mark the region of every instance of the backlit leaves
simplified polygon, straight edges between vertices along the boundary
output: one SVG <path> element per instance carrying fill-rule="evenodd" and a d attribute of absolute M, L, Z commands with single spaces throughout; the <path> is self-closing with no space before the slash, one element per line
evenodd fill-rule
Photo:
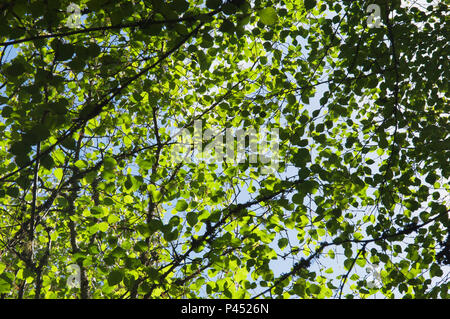
<path fill-rule="evenodd" d="M 250 297 L 305 298 L 366 298 L 377 295 L 411 298 L 449 298 L 446 287 L 448 234 L 448 93 L 448 70 L 442 48 L 446 48 L 446 4 L 439 3 L 430 8 L 398 6 L 383 19 L 383 28 L 367 28 L 368 15 L 363 1 L 215 1 L 162 0 L 117 2 L 92 0 L 80 4 L 83 14 L 81 27 L 67 28 L 66 2 L 36 0 L 25 6 L 22 0 L 0 14 L 1 54 L 0 88 L 0 295 L 16 299 L 22 286 L 24 298 L 34 298 L 41 275 L 40 298 L 200 298 L 246 298 Z M 74 263 L 83 269 L 82 288 L 68 288 L 67 267 Z M 268 144 L 271 129 L 279 129 L 277 149 Z M 236 139 L 238 130 L 254 134 L 240 140 Z M 199 147 L 215 145 L 202 153 Z M 42 259 L 42 272 L 35 271 Z"/>

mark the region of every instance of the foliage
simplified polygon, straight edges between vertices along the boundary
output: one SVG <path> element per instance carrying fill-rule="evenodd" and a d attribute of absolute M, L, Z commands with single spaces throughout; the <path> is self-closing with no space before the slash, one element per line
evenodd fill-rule
<path fill-rule="evenodd" d="M 81 11 L 81 26 L 67 27 L 69 1 L 10 0 L 0 3 L 1 92 L 0 153 L 0 295 L 6 298 L 264 298 L 366 298 L 372 295 L 411 298 L 448 298 L 449 223 L 448 184 L 449 173 L 448 90 L 448 6 L 442 2 L 418 7 L 401 5 L 399 1 L 371 1 L 381 7 L 381 27 L 368 27 L 367 1 L 235 0 L 153 0 L 147 1 L 75 0 Z M 256 162 L 173 160 L 181 129 L 192 131 L 196 120 L 201 120 L 203 128 L 223 132 L 228 128 L 253 128 L 258 132 L 279 129 L 279 166 L 271 172 L 260 156 Z M 365 268 L 378 264 L 380 285 L 370 284 Z M 79 286 L 68 285 L 71 265 L 79 266 Z M 189 158 L 194 155 L 188 145 L 185 149 Z"/>

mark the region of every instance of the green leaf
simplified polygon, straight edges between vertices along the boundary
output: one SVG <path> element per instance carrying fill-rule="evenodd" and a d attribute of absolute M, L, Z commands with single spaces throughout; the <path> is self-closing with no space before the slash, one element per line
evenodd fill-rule
<path fill-rule="evenodd" d="M 54 175 L 58 180 L 59 181 L 61 181 L 63 176 L 63 169 L 61 168 L 57 168 L 56 170 L 55 168 Z"/>
<path fill-rule="evenodd" d="M 292 198 L 292 202 L 299 205 L 303 204 L 304 197 L 305 197 L 304 195 L 300 193 L 295 193 L 297 194 L 294 194 Z"/>
<path fill-rule="evenodd" d="M 344 261 L 344 266 L 346 270 L 348 270 L 352 267 L 353 261 L 353 259 L 349 258 Z"/>
<path fill-rule="evenodd" d="M 107 197 L 103 199 L 103 204 L 107 206 L 110 206 L 115 204 L 115 203 L 113 199 L 109 197 Z"/>
<path fill-rule="evenodd" d="M 198 221 L 198 214 L 195 212 L 189 212 L 188 214 L 187 212 L 186 218 L 188 225 L 192 227 L 196 225 Z"/>
<path fill-rule="evenodd" d="M 94 43 L 89 43 L 88 48 L 87 46 L 87 51 L 91 58 L 96 57 L 100 54 L 101 50 L 100 46 L 98 44 Z"/>
<path fill-rule="evenodd" d="M 109 226 L 110 225 L 106 222 L 102 222 L 98 224 L 98 229 L 102 232 L 106 232 L 108 230 Z"/>
<path fill-rule="evenodd" d="M 76 144 L 77 144 L 74 138 L 70 137 L 68 137 L 62 141 L 61 144 L 63 146 L 69 149 L 74 150 L 76 149 Z"/>
<path fill-rule="evenodd" d="M 20 189 L 16 187 L 11 187 L 7 189 L 6 194 L 10 196 L 15 198 L 19 197 L 20 191 Z"/>
<path fill-rule="evenodd" d="M 6 267 L 6 265 L 2 263 L 0 263 L 0 273 L 1 275 L 4 271 Z"/>
<path fill-rule="evenodd" d="M 235 27 L 234 23 L 227 19 L 224 19 L 223 23 L 222 24 L 219 29 L 222 32 L 231 34 L 234 33 L 235 29 Z"/>
<path fill-rule="evenodd" d="M 13 280 L 14 282 L 14 276 L 10 273 L 1 273 L 0 276 L 0 293 L 8 293 L 11 291 Z"/>
<path fill-rule="evenodd" d="M 145 252 L 148 248 L 147 244 L 144 240 L 140 240 L 142 241 L 139 241 L 135 244 L 134 249 L 135 250 L 139 252 Z"/>
<path fill-rule="evenodd" d="M 430 268 L 430 273 L 431 277 L 441 277 L 443 274 L 443 272 L 440 266 L 435 263 L 433 263 Z"/>
<path fill-rule="evenodd" d="M 309 11 L 312 9 L 316 6 L 316 2 L 318 1 L 315 0 L 304 0 L 304 5 L 306 10 Z"/>
<path fill-rule="evenodd" d="M 271 25 L 275 24 L 278 20 L 278 16 L 276 11 L 274 8 L 270 7 L 268 8 L 266 8 L 259 11 L 260 20 L 263 24 L 267 25 Z"/>
<path fill-rule="evenodd" d="M 152 267 L 149 267 L 147 271 L 146 271 L 148 276 L 149 276 L 150 281 L 151 280 L 157 280 L 159 278 L 159 274 L 158 270 Z"/>
<path fill-rule="evenodd" d="M 169 242 L 176 240 L 178 238 L 178 234 L 179 234 L 177 230 L 172 232 L 170 231 L 165 231 L 163 235 L 165 240 Z"/>
<path fill-rule="evenodd" d="M 330 249 L 328 252 L 328 256 L 332 259 L 336 258 L 335 257 L 335 253 L 334 250 Z"/>
<path fill-rule="evenodd" d="M 187 11 L 189 7 L 189 2 L 185 0 L 174 0 L 173 3 L 173 7 L 177 12 L 181 13 Z"/>
<path fill-rule="evenodd" d="M 311 293 L 314 294 L 319 294 L 321 290 L 320 286 L 319 286 L 315 284 L 311 284 L 308 288 Z"/>
<path fill-rule="evenodd" d="M 132 204 L 134 201 L 133 197 L 129 195 L 125 195 L 123 199 L 123 202 L 126 204 Z"/>
<path fill-rule="evenodd" d="M 222 0 L 206 0 L 206 7 L 210 9 L 215 10 L 219 8 L 222 4 Z"/>
<path fill-rule="evenodd" d="M 99 215 L 99 217 L 103 215 L 104 213 L 104 211 L 102 207 L 100 206 L 94 206 L 90 208 L 90 212 L 94 215 Z"/>
<path fill-rule="evenodd" d="M 48 170 L 51 170 L 55 165 L 55 163 L 52 156 L 50 154 L 46 154 L 42 156 L 40 160 L 40 164 Z"/>
<path fill-rule="evenodd" d="M 172 227 L 177 227 L 180 223 L 181 222 L 181 218 L 178 216 L 176 215 L 174 216 L 170 219 L 168 224 L 169 228 L 168 227 L 169 231 Z"/>
<path fill-rule="evenodd" d="M 110 253 L 114 256 L 118 258 L 122 258 L 122 257 L 126 256 L 126 251 L 121 247 L 117 247 Z"/>
<path fill-rule="evenodd" d="M 88 166 L 86 161 L 82 160 L 79 160 L 74 163 L 74 165 L 80 169 L 83 169 L 87 167 Z"/>
<path fill-rule="evenodd" d="M 133 183 L 132 179 L 130 175 L 127 175 L 127 178 L 124 184 L 125 188 L 128 190 L 132 188 L 133 187 Z"/>
<path fill-rule="evenodd" d="M 111 214 L 107 216 L 109 217 L 108 218 L 107 220 L 108 224 L 113 224 L 119 221 L 120 221 L 120 219 L 117 215 Z"/>
<path fill-rule="evenodd" d="M 297 100 L 296 99 L 295 95 L 293 94 L 288 94 L 287 96 L 287 100 L 289 104 L 295 104 Z"/>
<path fill-rule="evenodd" d="M 55 55 L 55 60 L 58 61 L 62 61 L 67 60 L 71 58 L 75 52 L 74 47 L 72 44 L 62 42 L 60 39 L 56 38 L 51 42 L 51 46 L 54 51 Z"/>
<path fill-rule="evenodd" d="M 148 222 L 148 226 L 151 232 L 155 232 L 162 229 L 163 225 L 161 221 L 157 219 L 152 219 L 152 220 Z"/>
<path fill-rule="evenodd" d="M 365 267 L 366 263 L 366 262 L 365 258 L 359 258 L 356 260 L 356 264 L 361 267 Z"/>
<path fill-rule="evenodd" d="M 13 112 L 13 109 L 9 106 L 4 106 L 2 110 L 1 116 L 4 118 L 6 118 L 10 117 Z"/>
<path fill-rule="evenodd" d="M 296 166 L 299 167 L 303 167 L 307 165 L 305 164 L 311 161 L 311 158 L 309 150 L 305 148 L 301 148 L 297 150 L 297 151 L 294 155 L 293 161 Z"/>
<path fill-rule="evenodd" d="M 206 71 L 209 67 L 210 63 L 209 63 L 208 59 L 203 51 L 200 50 L 196 52 L 197 59 L 199 64 L 202 71 Z M 212 46 L 212 43 L 210 42 L 206 42 L 209 45 L 204 45 L 204 47 L 208 47 Z M 205 44 L 205 40 L 204 42 L 203 40 L 202 44 Z"/>
<path fill-rule="evenodd" d="M 178 201 L 175 207 L 176 210 L 179 211 L 185 211 L 188 207 L 188 205 L 186 201 L 182 199 Z"/>
<path fill-rule="evenodd" d="M 105 157 L 103 162 L 104 168 L 107 171 L 114 171 L 117 165 L 117 161 L 114 158 L 110 157 Z"/>
<path fill-rule="evenodd" d="M 152 233 L 149 228 L 148 225 L 142 224 L 141 225 L 137 225 L 136 228 L 140 235 L 141 235 L 146 238 L 150 237 L 150 236 Z"/>
<path fill-rule="evenodd" d="M 152 193 L 153 199 L 155 202 L 159 202 L 162 198 L 162 193 L 158 190 L 153 190 Z"/>
<path fill-rule="evenodd" d="M 107 278 L 108 282 L 109 285 L 112 286 L 119 284 L 123 279 L 124 277 L 123 272 L 120 270 L 114 270 L 112 271 L 111 271 Z"/>
<path fill-rule="evenodd" d="M 278 247 L 281 249 L 285 248 L 288 245 L 289 241 L 287 238 L 280 238 L 278 241 Z"/>
<path fill-rule="evenodd" d="M 14 60 L 11 65 L 6 68 L 4 72 L 9 77 L 17 77 L 23 74 L 26 70 L 23 64 L 20 62 L 16 60 Z"/>
<path fill-rule="evenodd" d="M 350 259 L 352 257 L 353 253 L 353 252 L 350 248 L 346 247 L 344 251 L 344 255 L 348 258 Z"/>

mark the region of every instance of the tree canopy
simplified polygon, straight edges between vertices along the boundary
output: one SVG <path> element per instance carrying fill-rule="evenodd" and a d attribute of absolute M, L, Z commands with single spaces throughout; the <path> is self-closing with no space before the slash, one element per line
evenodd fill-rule
<path fill-rule="evenodd" d="M 450 253 L 449 208 L 450 142 L 448 124 L 449 33 L 448 6 L 442 1 L 421 1 L 419 6 L 400 1 L 308 0 L 144 0 L 75 0 L 71 1 L 7 0 L 0 2 L 0 296 L 4 298 L 370 298 L 448 298 Z M 245 133 L 239 144 L 238 130 Z"/>

